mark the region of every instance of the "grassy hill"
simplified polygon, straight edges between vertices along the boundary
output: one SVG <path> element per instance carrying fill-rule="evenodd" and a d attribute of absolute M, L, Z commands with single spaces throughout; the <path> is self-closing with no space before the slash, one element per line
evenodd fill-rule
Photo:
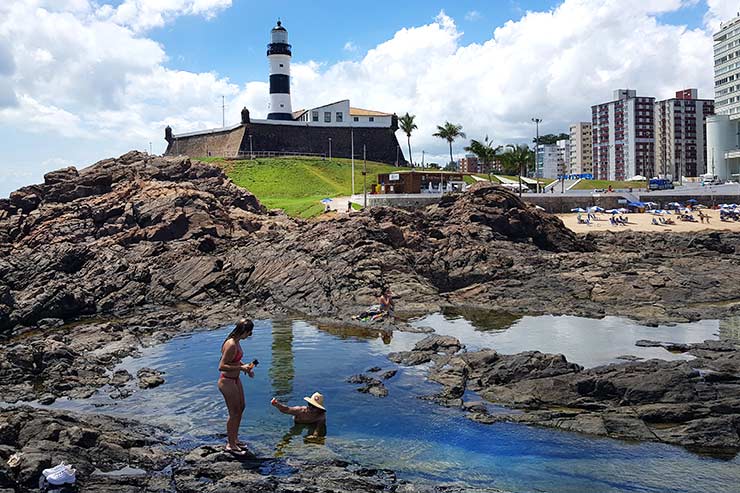
<path fill-rule="evenodd" d="M 261 158 L 253 160 L 228 161 L 221 158 L 201 158 L 201 160 L 222 166 L 231 180 L 256 195 L 259 200 L 268 207 L 284 209 L 289 215 L 304 217 L 316 216 L 324 210 L 321 199 L 351 195 L 351 160 L 334 158 L 330 161 L 312 157 L 280 157 L 278 158 Z M 367 161 L 367 177 L 368 191 L 377 181 L 377 174 L 408 169 Z M 355 192 L 361 194 L 363 189 L 362 160 L 355 159 Z"/>
<path fill-rule="evenodd" d="M 574 190 L 585 190 L 602 189 L 606 190 L 610 185 L 614 189 L 626 189 L 633 188 L 631 189 L 646 188 L 647 186 L 647 181 L 618 181 L 596 180 L 582 180 L 573 187 Z"/>

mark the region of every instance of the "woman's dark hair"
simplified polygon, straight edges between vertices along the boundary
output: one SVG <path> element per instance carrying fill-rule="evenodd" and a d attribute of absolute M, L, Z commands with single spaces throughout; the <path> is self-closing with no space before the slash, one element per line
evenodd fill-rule
<path fill-rule="evenodd" d="M 242 319 L 237 322 L 235 327 L 229 334 L 222 344 L 222 349 L 226 342 L 230 339 L 235 338 L 233 339 L 239 338 L 247 333 L 251 333 L 254 327 L 252 320 L 248 319 Z"/>

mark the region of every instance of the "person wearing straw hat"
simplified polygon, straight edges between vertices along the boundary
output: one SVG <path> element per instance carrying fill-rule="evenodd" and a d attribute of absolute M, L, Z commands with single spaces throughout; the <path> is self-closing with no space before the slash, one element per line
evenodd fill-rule
<path fill-rule="evenodd" d="M 282 403 L 273 397 L 270 404 L 277 408 L 280 412 L 294 416 L 294 422 L 297 424 L 317 424 L 325 422 L 326 418 L 326 410 L 324 406 L 324 398 L 321 393 L 315 392 L 309 397 L 303 397 L 308 404 L 307 406 L 288 406 Z"/>

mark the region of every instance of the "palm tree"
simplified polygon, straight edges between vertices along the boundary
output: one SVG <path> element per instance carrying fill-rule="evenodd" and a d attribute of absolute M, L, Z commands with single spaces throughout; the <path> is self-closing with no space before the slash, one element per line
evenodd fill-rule
<path fill-rule="evenodd" d="M 493 147 L 493 140 L 486 135 L 483 141 L 479 141 L 472 138 L 469 146 L 465 147 L 465 151 L 469 152 L 477 156 L 477 157 L 490 172 L 490 167 L 499 155 L 502 149 L 502 146 Z"/>
<path fill-rule="evenodd" d="M 452 144 L 457 137 L 466 138 L 465 134 L 462 130 L 462 125 L 445 122 L 444 126 L 437 126 L 437 132 L 432 135 L 438 137 L 447 141 L 449 145 L 450 155 L 450 163 L 454 168 L 454 162 L 452 154 Z"/>
<path fill-rule="evenodd" d="M 521 177 L 524 171 L 534 158 L 534 152 L 526 145 L 512 145 L 510 144 L 506 146 L 507 151 L 502 156 L 504 163 L 505 171 L 507 174 L 515 172 L 519 175 L 519 194 L 521 197 Z"/>
<path fill-rule="evenodd" d="M 410 138 L 412 131 L 418 128 L 416 124 L 414 123 L 415 115 L 410 115 L 407 111 L 406 114 L 399 118 L 399 125 L 401 130 L 407 135 L 407 139 L 409 151 L 409 161 L 413 167 L 413 164 L 410 142 Z"/>

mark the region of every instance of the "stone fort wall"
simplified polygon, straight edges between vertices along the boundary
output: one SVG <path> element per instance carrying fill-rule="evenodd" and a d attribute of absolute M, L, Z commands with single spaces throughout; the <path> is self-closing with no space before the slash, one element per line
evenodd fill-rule
<path fill-rule="evenodd" d="M 248 156 L 250 151 L 250 134 L 253 153 L 266 151 L 304 154 L 328 154 L 330 138 L 333 157 L 344 158 L 351 158 L 351 129 L 347 127 L 322 127 L 257 123 L 247 123 L 230 130 L 219 132 L 178 137 L 172 136 L 165 155 L 187 155 L 192 157 L 219 156 L 227 157 Z M 355 159 L 362 159 L 365 144 L 367 160 L 395 165 L 397 157 L 401 166 L 407 163 L 394 131 L 390 128 L 366 127 L 353 129 Z"/>
<path fill-rule="evenodd" d="M 173 141 L 169 143 L 165 155 L 186 155 L 192 157 L 205 157 L 209 156 L 230 157 L 237 157 L 238 152 L 242 142 L 244 134 L 244 126 L 239 126 L 237 128 L 218 132 L 182 137 L 174 137 Z"/>

